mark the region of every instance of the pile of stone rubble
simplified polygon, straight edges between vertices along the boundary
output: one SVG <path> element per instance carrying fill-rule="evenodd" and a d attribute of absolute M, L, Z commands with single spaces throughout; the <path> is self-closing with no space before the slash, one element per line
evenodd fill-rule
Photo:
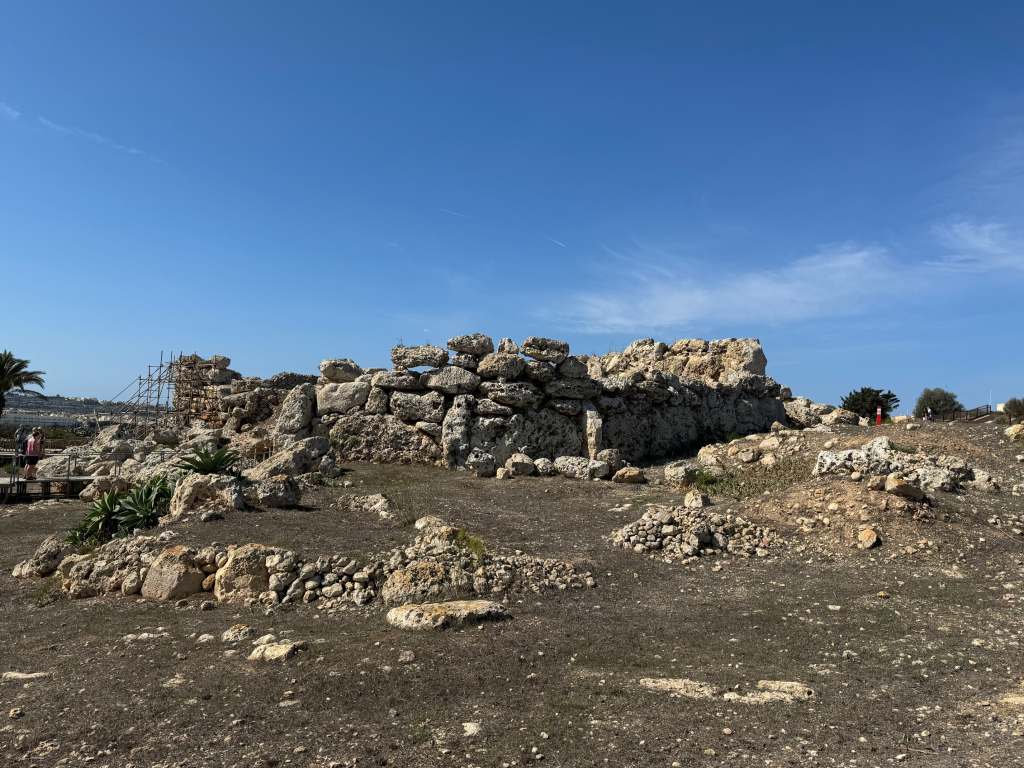
<path fill-rule="evenodd" d="M 823 451 L 819 453 L 813 471 L 813 475 L 844 475 L 856 480 L 865 478 L 890 492 L 910 498 L 923 498 L 925 491 L 959 492 L 968 487 L 989 491 L 998 490 L 998 484 L 989 473 L 972 467 L 964 459 L 953 456 L 935 456 L 901 449 L 887 437 L 879 437 L 866 442 L 861 448 L 838 451 Z"/>
<path fill-rule="evenodd" d="M 114 539 L 87 553 L 74 553 L 58 535 L 47 538 L 30 559 L 16 565 L 12 575 L 24 578 L 58 575 L 63 590 L 75 599 L 117 592 L 158 600 L 173 600 L 208 591 L 220 602 L 275 604 L 315 603 L 326 610 L 348 603 L 364 605 L 380 597 L 389 606 L 417 600 L 472 595 L 500 595 L 510 592 L 560 590 L 595 586 L 592 575 L 565 561 L 537 558 L 518 552 L 509 554 L 488 552 L 483 542 L 433 517 L 417 520 L 419 534 L 411 544 L 363 561 L 337 554 L 308 559 L 292 551 L 253 543 L 236 546 L 214 544 L 197 550 L 171 544 L 175 534 L 167 530 L 156 536 L 138 536 Z"/>
<path fill-rule="evenodd" d="M 704 508 L 672 507 L 649 505 L 641 518 L 613 532 L 611 539 L 614 545 L 640 553 L 652 554 L 670 561 L 687 560 L 707 555 L 730 554 L 745 557 L 763 557 L 782 544 L 781 536 L 773 529 L 752 523 L 738 516 L 711 512 Z"/>

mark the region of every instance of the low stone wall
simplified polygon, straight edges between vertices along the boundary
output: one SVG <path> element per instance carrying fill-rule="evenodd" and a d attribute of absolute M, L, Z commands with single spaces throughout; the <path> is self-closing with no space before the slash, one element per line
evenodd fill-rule
<path fill-rule="evenodd" d="M 449 339 L 447 350 L 433 345 L 394 347 L 391 370 L 364 370 L 350 360 L 325 360 L 315 390 L 315 412 L 320 433 L 327 433 L 341 459 L 433 463 L 456 467 L 491 459 L 500 466 L 515 452 L 533 457 L 588 456 L 594 459 L 603 449 L 616 449 L 622 460 L 634 462 L 664 458 L 724 437 L 768 430 L 774 421 L 786 422 L 781 386 L 764 375 L 765 358 L 759 342 L 752 339 L 716 341 L 682 340 L 669 347 L 649 339 L 635 342 L 622 354 L 599 357 L 573 356 L 566 342 L 530 336 L 520 345 L 504 338 L 496 347 L 488 336 L 473 334 Z M 279 418 L 308 410 L 300 400 L 311 395 L 290 394 Z"/>

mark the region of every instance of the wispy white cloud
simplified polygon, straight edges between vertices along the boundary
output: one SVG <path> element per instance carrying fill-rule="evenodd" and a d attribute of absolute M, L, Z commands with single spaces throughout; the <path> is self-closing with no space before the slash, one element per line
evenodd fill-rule
<path fill-rule="evenodd" d="M 948 251 L 938 259 L 928 263 L 941 269 L 965 272 L 984 272 L 996 270 L 1024 270 L 1024 241 L 1015 237 L 1004 224 L 992 221 L 978 222 L 966 219 L 959 219 L 934 226 L 933 232 L 938 241 Z"/>
<path fill-rule="evenodd" d="M 551 237 L 545 236 L 545 239 L 554 244 L 562 248 L 567 248 L 567 245 L 561 241 Z"/>
<path fill-rule="evenodd" d="M 469 215 L 453 210 L 445 208 L 439 208 L 438 210 L 443 213 L 453 216 L 461 218 L 471 218 Z"/>
<path fill-rule="evenodd" d="M 163 162 L 160 158 L 135 147 L 122 144 L 106 136 L 76 127 L 57 123 L 41 115 L 37 117 L 38 123 L 48 129 L 57 133 L 87 140 L 98 145 L 110 148 L 130 155 L 147 158 L 156 162 Z"/>
<path fill-rule="evenodd" d="M 660 258 L 652 269 L 647 267 L 651 261 L 648 253 L 638 253 L 636 258 L 616 259 L 618 264 L 607 289 L 583 292 L 566 304 L 572 309 L 560 319 L 581 331 L 604 332 L 642 332 L 689 325 L 752 324 L 777 324 L 858 312 L 882 296 L 900 289 L 907 279 L 904 268 L 893 260 L 885 247 L 844 243 L 823 247 L 813 254 L 775 268 L 715 273 L 710 279 L 697 280 L 693 263 L 677 259 L 673 263 Z"/>
<path fill-rule="evenodd" d="M 2 117 L 11 120 L 16 120 L 20 118 L 22 113 L 4 102 L 0 101 L 0 117 Z"/>

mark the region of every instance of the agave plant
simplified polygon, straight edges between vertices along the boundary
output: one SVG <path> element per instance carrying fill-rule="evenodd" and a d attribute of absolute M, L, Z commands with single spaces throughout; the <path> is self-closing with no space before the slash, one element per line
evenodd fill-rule
<path fill-rule="evenodd" d="M 118 515 L 121 509 L 121 494 L 116 491 L 108 491 L 101 496 L 92 504 L 83 520 L 69 533 L 68 538 L 69 543 L 79 545 L 102 542 L 110 539 L 116 534 L 119 528 Z"/>
<path fill-rule="evenodd" d="M 135 487 L 120 499 L 120 509 L 117 515 L 118 532 L 126 534 L 136 530 L 155 526 L 162 515 L 166 513 L 173 491 L 173 486 L 162 475 L 151 479 L 142 485 Z"/>
<path fill-rule="evenodd" d="M 220 474 L 229 472 L 239 459 L 239 455 L 225 447 L 213 452 L 204 448 L 197 448 L 193 450 L 193 454 L 182 459 L 177 467 L 200 474 Z"/>

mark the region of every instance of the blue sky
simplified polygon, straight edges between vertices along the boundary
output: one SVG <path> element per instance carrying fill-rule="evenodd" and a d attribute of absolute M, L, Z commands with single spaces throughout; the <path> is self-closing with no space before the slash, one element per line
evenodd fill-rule
<path fill-rule="evenodd" d="M 393 343 L 442 342 L 459 332 L 567 337 L 577 352 L 607 352 L 638 338 L 757 336 L 765 345 L 771 374 L 798 393 L 832 402 L 857 385 L 892 387 L 910 406 L 923 386 L 951 387 L 969 406 L 1024 393 L 1021 291 L 1024 284 L 1024 59 L 1020 42 L 1024 10 L 1019 4 L 905 3 L 520 3 L 0 2 L 0 234 L 7 312 L 0 343 L 47 372 L 49 392 L 111 396 L 165 349 L 229 354 L 243 374 L 314 370 L 323 357 L 349 356 L 366 365 L 385 365 Z"/>

